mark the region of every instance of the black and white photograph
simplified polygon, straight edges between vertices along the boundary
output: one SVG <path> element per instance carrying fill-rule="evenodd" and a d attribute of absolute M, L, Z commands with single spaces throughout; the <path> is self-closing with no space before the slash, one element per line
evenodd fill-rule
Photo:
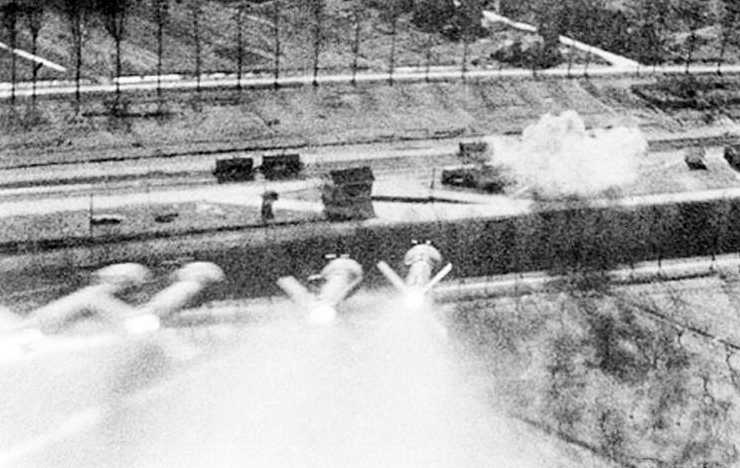
<path fill-rule="evenodd" d="M 0 0 L 0 468 L 740 468 L 740 0 Z"/>

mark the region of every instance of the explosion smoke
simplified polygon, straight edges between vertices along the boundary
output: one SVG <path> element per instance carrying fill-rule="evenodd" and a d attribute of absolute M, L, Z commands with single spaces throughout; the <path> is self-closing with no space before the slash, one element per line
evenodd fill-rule
<path fill-rule="evenodd" d="M 587 131 L 583 119 L 574 111 L 567 111 L 558 116 L 547 114 L 541 117 L 539 121 L 525 129 L 518 143 L 497 148 L 493 159 L 495 164 L 502 164 L 510 169 L 518 184 L 528 187 L 544 198 L 561 198 L 571 196 L 592 196 L 631 184 L 636 180 L 639 157 L 647 153 L 647 141 L 638 128 L 619 127 Z"/>

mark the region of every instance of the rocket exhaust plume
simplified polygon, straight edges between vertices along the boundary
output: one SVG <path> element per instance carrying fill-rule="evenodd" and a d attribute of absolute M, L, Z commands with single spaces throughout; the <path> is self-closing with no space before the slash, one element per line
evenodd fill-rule
<path fill-rule="evenodd" d="M 498 145 L 492 163 L 505 165 L 520 185 L 528 187 L 540 197 L 556 199 L 571 196 L 595 196 L 610 190 L 622 188 L 636 181 L 639 158 L 647 152 L 647 140 L 638 128 L 620 127 L 587 131 L 583 120 L 575 111 L 568 111 L 556 116 L 547 113 L 536 123 L 524 129 L 520 142 L 512 145 Z"/>
<path fill-rule="evenodd" d="M 312 275 L 309 280 L 322 282 L 318 292 L 314 294 L 293 277 L 289 276 L 278 278 L 277 284 L 293 302 L 307 310 L 309 323 L 326 324 L 333 322 L 337 315 L 337 306 L 352 294 L 363 278 L 363 270 L 361 265 L 344 254 L 338 257 L 334 255 L 328 255 L 329 262 L 322 270 L 320 274 Z"/>

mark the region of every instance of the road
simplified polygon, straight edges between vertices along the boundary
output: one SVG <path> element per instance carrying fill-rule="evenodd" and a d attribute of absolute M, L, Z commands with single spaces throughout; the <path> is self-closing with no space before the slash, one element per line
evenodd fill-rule
<path fill-rule="evenodd" d="M 516 69 L 501 69 L 469 70 L 464 72 L 460 69 L 432 70 L 427 72 L 422 67 L 415 71 L 407 71 L 396 73 L 362 73 L 355 75 L 349 73 L 318 76 L 315 81 L 313 75 L 295 76 L 284 76 L 277 79 L 268 76 L 244 78 L 240 80 L 233 76 L 226 76 L 219 78 L 204 78 L 200 80 L 192 78 L 186 78 L 173 81 L 165 81 L 158 85 L 156 80 L 120 83 L 120 90 L 125 93 L 147 92 L 156 90 L 160 85 L 163 90 L 191 91 L 198 89 L 223 89 L 240 87 L 244 89 L 268 89 L 276 87 L 301 87 L 315 85 L 350 84 L 369 84 L 386 82 L 407 83 L 416 83 L 428 81 L 452 81 L 470 79 L 514 79 L 531 78 L 533 74 L 532 70 Z M 637 66 L 633 68 L 606 66 L 592 66 L 578 65 L 569 70 L 565 68 L 556 68 L 536 71 L 536 76 L 557 78 L 627 76 L 637 74 L 644 76 L 683 73 L 687 70 L 684 65 L 669 65 L 653 67 Z M 61 97 L 75 95 L 76 86 L 64 84 L 57 86 L 42 86 L 35 91 L 38 97 Z M 105 83 L 101 84 L 83 84 L 80 89 L 81 95 L 94 94 L 110 94 L 116 92 L 116 83 Z M 715 65 L 694 65 L 688 70 L 692 74 L 716 74 L 718 69 Z M 721 70 L 723 74 L 733 75 L 740 73 L 740 65 L 724 65 Z M 16 98 L 32 96 L 34 91 L 27 88 L 16 89 Z M 2 89 L 0 93 L 0 99 L 8 99 L 12 96 L 10 90 Z"/>
<path fill-rule="evenodd" d="M 495 148 L 514 144 L 520 137 L 511 135 L 484 135 L 477 137 L 420 140 L 316 147 L 299 147 L 281 150 L 243 151 L 239 150 L 212 154 L 185 154 L 162 157 L 156 154 L 131 156 L 125 155 L 117 159 L 98 158 L 92 153 L 88 159 L 60 160 L 38 158 L 29 164 L 0 163 L 0 197 L 6 199 L 11 197 L 34 196 L 39 193 L 59 193 L 73 191 L 84 193 L 97 193 L 134 187 L 140 189 L 165 186 L 209 183 L 214 181 L 212 174 L 216 160 L 234 157 L 248 157 L 253 159 L 255 167 L 261 165 L 264 154 L 298 153 L 306 167 L 304 174 L 309 177 L 320 176 L 330 170 L 359 165 L 370 165 L 376 175 L 380 176 L 403 173 L 414 174 L 431 182 L 431 168 L 435 166 L 453 165 L 459 162 L 456 156 L 459 143 L 485 140 Z M 738 129 L 725 126 L 720 128 L 695 128 L 676 133 L 651 131 L 645 134 L 651 146 L 650 159 L 663 152 L 694 145 L 704 146 L 713 154 L 719 151 L 719 145 L 737 138 Z"/>
<path fill-rule="evenodd" d="M 323 207 L 318 201 L 319 174 L 326 170 L 313 167 L 305 179 L 289 181 L 259 181 L 218 185 L 212 180 L 196 179 L 173 184 L 171 179 L 161 179 L 158 184 L 146 181 L 125 181 L 118 185 L 87 184 L 0 190 L 0 219 L 13 217 L 89 210 L 92 201 L 95 213 L 113 212 L 117 209 L 162 204 L 194 203 L 223 204 L 256 208 L 261 205 L 261 194 L 266 190 L 274 190 L 281 195 L 274 208 L 294 211 L 321 212 Z M 517 195 L 518 189 L 511 189 L 508 194 L 492 195 L 453 190 L 439 184 L 439 164 L 455 163 L 455 156 L 443 153 L 428 158 L 423 151 L 418 158 L 367 158 L 367 162 L 377 171 L 372 193 L 379 200 L 374 203 L 379 222 L 396 222 L 520 215 L 530 210 L 532 201 L 526 194 Z M 652 153 L 641 162 L 638 180 L 624 191 L 618 202 L 621 206 L 631 207 L 738 198 L 740 194 L 740 182 L 737 175 L 723 160 L 721 147 L 708 149 L 707 160 L 710 171 L 688 171 L 679 152 Z M 613 206 L 616 200 L 595 198 L 589 200 L 592 206 Z M 328 164 L 343 166 L 347 161 L 340 158 Z M 416 203 L 399 203 L 394 200 L 417 199 Z M 433 196 L 438 203 L 422 203 Z M 462 202 L 458 204 L 445 203 L 444 200 Z M 430 186 L 434 176 L 435 186 Z"/>
<path fill-rule="evenodd" d="M 376 177 L 373 194 L 384 199 L 422 199 L 433 196 L 439 200 L 459 200 L 475 206 L 457 206 L 453 211 L 444 207 L 444 203 L 422 204 L 376 203 L 378 217 L 388 220 L 434 219 L 474 215 L 518 214 L 527 209 L 529 201 L 518 197 L 501 197 L 446 190 L 440 183 L 441 167 L 459 164 L 456 142 L 430 141 L 387 145 L 362 145 L 350 147 L 318 148 L 303 152 L 301 156 L 306 165 L 301 181 L 270 181 L 259 179 L 253 182 L 217 185 L 211 173 L 219 156 L 189 156 L 94 163 L 82 162 L 49 166 L 0 170 L 0 218 L 89 210 L 91 199 L 96 213 L 137 205 L 172 204 L 190 202 L 223 203 L 238 206 L 259 207 L 264 190 L 275 190 L 282 195 L 275 208 L 315 212 L 321 211 L 317 197 L 321 176 L 334 169 L 364 165 L 370 166 Z M 708 171 L 687 171 L 680 151 L 651 152 L 640 162 L 637 181 L 625 188 L 622 203 L 628 206 L 738 196 L 738 176 L 723 160 L 721 147 L 707 147 Z M 498 136 L 491 139 L 494 148 L 514 142 L 516 137 Z M 257 165 L 261 163 L 261 154 L 238 154 L 253 157 Z M 306 198 L 307 192 L 313 192 L 314 196 Z"/>
<path fill-rule="evenodd" d="M 41 190 L 33 186 L 45 186 L 44 191 L 56 191 L 63 185 L 98 182 L 104 184 L 106 189 L 118 179 L 158 179 L 170 174 L 182 179 L 194 180 L 199 183 L 215 181 L 212 175 L 216 160 L 234 157 L 252 157 L 256 166 L 261 165 L 263 154 L 281 154 L 275 151 L 245 152 L 238 151 L 223 154 L 203 155 L 184 155 L 164 158 L 155 156 L 107 161 L 85 160 L 41 163 L 30 166 L 26 165 L 0 167 L 0 188 L 5 188 L 0 195 L 6 197 L 15 194 L 28 194 Z M 349 145 L 337 147 L 302 148 L 285 152 L 298 152 L 302 162 L 307 165 L 304 174 L 310 177 L 319 175 L 338 168 L 360 165 L 370 165 L 375 173 L 381 175 L 395 172 L 399 170 L 428 169 L 432 165 L 457 163 L 455 155 L 458 149 L 458 141 L 427 140 L 410 142 Z M 136 185 L 130 180 L 124 184 Z"/>

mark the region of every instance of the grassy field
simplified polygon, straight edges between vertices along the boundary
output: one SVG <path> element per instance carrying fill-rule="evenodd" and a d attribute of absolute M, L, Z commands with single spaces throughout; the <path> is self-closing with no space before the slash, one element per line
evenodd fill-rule
<path fill-rule="evenodd" d="M 589 125 L 606 125 L 624 118 L 602 102 L 604 93 L 586 81 L 529 79 L 517 81 L 489 79 L 484 81 L 452 82 L 361 86 L 342 85 L 334 86 L 236 92 L 201 93 L 199 100 L 193 95 L 176 94 L 167 96 L 169 114 L 162 119 L 146 115 L 158 106 L 146 97 L 140 98 L 128 108 L 131 118 L 109 117 L 105 103 L 99 100 L 85 102 L 81 119 L 70 119 L 70 103 L 56 101 L 43 102 L 40 108 L 42 118 L 39 125 L 23 125 L 24 108 L 20 107 L 15 116 L 7 114 L 0 137 L 0 165 L 6 166 L 31 162 L 164 153 L 172 151 L 196 151 L 201 148 L 243 147 L 258 144 L 304 144 L 313 145 L 484 134 L 518 132 L 547 112 L 560 112 L 571 109 L 582 115 Z M 638 123 L 653 122 L 658 115 L 644 108 Z"/>
<path fill-rule="evenodd" d="M 93 210 L 94 219 L 120 217 L 120 224 L 90 226 L 90 211 L 74 211 L 35 216 L 17 216 L 0 218 L 0 243 L 26 242 L 30 243 L 66 239 L 99 239 L 121 236 L 161 236 L 182 234 L 195 230 L 202 231 L 254 226 L 263 226 L 258 208 L 208 203 L 159 204 L 144 205 L 102 210 Z M 324 218 L 319 214 L 275 209 L 275 220 L 281 222 L 304 221 Z M 156 218 L 165 218 L 170 214 L 170 220 L 157 222 Z"/>
<path fill-rule="evenodd" d="M 211 0 L 200 3 L 199 30 L 201 54 L 201 69 L 202 73 L 217 72 L 236 73 L 239 53 L 237 11 L 233 3 Z M 307 74 L 313 71 L 315 32 L 313 27 L 315 20 L 304 2 L 283 2 L 279 14 L 280 74 Z M 404 14 L 398 20 L 394 62 L 394 67 L 425 66 L 428 58 L 432 66 L 452 65 L 461 67 L 464 47 L 460 41 L 451 41 L 442 35 L 424 32 L 412 23 L 410 14 Z M 355 20 L 351 3 L 339 0 L 327 1 L 320 49 L 319 64 L 322 73 L 351 70 L 354 59 Z M 122 49 L 123 75 L 154 75 L 157 67 L 157 26 L 147 1 L 133 7 L 129 15 Z M 171 4 L 169 17 L 164 29 L 163 73 L 193 74 L 196 69 L 196 45 L 192 10 L 184 3 L 176 2 Z M 275 64 L 275 15 L 271 6 L 257 7 L 241 20 L 244 71 L 272 71 Z M 63 15 L 48 10 L 39 38 L 38 55 L 68 68 L 66 73 L 41 68 L 41 79 L 73 79 L 75 59 L 70 29 Z M 375 8 L 365 7 L 360 23 L 360 43 L 357 66 L 361 70 L 383 71 L 388 69 L 391 52 L 391 26 Z M 95 81 L 107 80 L 115 76 L 115 53 L 114 42 L 104 29 L 101 18 L 91 16 L 88 21 L 83 49 L 83 78 Z M 533 35 L 504 29 L 496 29 L 470 46 L 467 64 L 470 68 L 504 66 L 491 58 L 491 52 L 506 41 L 525 38 Z M 26 59 L 19 59 L 18 80 L 30 80 L 31 72 Z M 30 50 L 30 35 L 22 27 L 17 41 L 19 49 Z M 10 80 L 10 66 L 0 66 L 0 80 Z M 9 60 L 7 51 L 0 51 L 0 65 Z M 576 63 L 585 61 L 585 54 L 577 53 L 574 59 Z M 598 60 L 591 56 L 590 61 L 594 63 Z"/>
<path fill-rule="evenodd" d="M 199 3 L 199 40 L 202 73 L 236 73 L 239 53 L 237 38 L 241 29 L 244 71 L 273 72 L 275 65 L 276 40 L 279 40 L 279 68 L 282 75 L 313 73 L 316 19 L 304 2 L 283 1 L 277 15 L 271 3 L 255 7 L 238 20 L 236 3 L 209 0 Z M 462 66 L 463 44 L 459 41 L 451 41 L 442 34 L 424 32 L 412 22 L 411 13 L 398 18 L 394 53 L 394 67 L 441 66 Z M 352 2 L 328 0 L 322 22 L 319 60 L 320 74 L 351 70 L 354 59 L 355 18 Z M 135 4 L 128 15 L 122 46 L 122 75 L 154 75 L 157 68 L 157 27 L 149 1 Z M 194 74 L 196 69 L 196 40 L 193 11 L 186 2 L 171 3 L 170 13 L 163 31 L 163 73 Z M 364 7 L 359 24 L 358 70 L 384 71 L 389 69 L 392 46 L 392 27 L 376 8 Z M 70 79 L 74 77 L 75 59 L 70 29 L 64 14 L 48 9 L 39 37 L 38 55 L 66 67 L 67 72 L 58 72 L 44 67 L 40 68 L 40 79 Z M 83 78 L 93 81 L 106 81 L 115 76 L 115 49 L 113 40 L 105 30 L 102 18 L 91 14 L 86 24 L 83 48 Z M 535 35 L 495 26 L 487 35 L 470 44 L 466 66 L 471 69 L 482 67 L 498 68 L 505 65 L 492 58 L 490 54 L 503 44 L 518 39 L 527 41 Z M 715 23 L 698 30 L 694 61 L 698 63 L 716 63 L 719 59 L 721 29 Z M 671 32 L 667 38 L 665 63 L 684 63 L 688 32 L 677 26 L 678 30 Z M 11 80 L 8 52 L 0 49 L 0 81 Z M 738 44 L 728 44 L 723 62 L 736 64 L 740 57 Z M 30 80 L 31 70 L 27 59 L 18 59 L 18 80 Z M 27 51 L 31 49 L 30 34 L 21 26 L 18 38 L 18 47 Z M 598 62 L 597 57 L 576 53 L 573 63 Z M 280 31 L 276 36 L 275 19 Z M 566 59 L 570 51 L 564 48 Z M 533 21 L 526 16 L 520 19 Z"/>

